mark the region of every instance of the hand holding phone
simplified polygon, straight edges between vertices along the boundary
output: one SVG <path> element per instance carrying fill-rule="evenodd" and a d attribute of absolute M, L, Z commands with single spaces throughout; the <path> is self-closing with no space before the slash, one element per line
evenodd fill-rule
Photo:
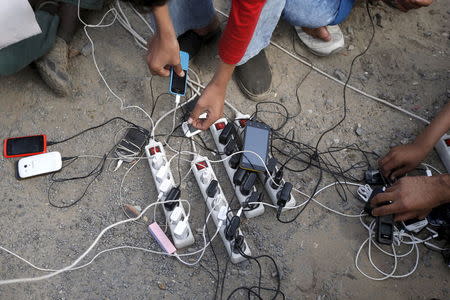
<path fill-rule="evenodd" d="M 169 91 L 171 94 L 183 96 L 185 95 L 187 86 L 187 75 L 189 64 L 189 56 L 188 52 L 180 51 L 180 58 L 181 66 L 184 72 L 184 75 L 185 76 L 181 77 L 175 72 L 173 67 L 171 67 L 170 76 L 170 84 Z"/>

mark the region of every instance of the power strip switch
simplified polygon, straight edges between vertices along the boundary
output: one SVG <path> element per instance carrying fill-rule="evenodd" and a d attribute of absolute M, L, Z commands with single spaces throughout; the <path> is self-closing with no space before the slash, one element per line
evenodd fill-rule
<path fill-rule="evenodd" d="M 435 145 L 435 149 L 436 149 L 441 160 L 448 172 L 450 173 L 450 135 L 446 134 L 438 141 L 439 142 Z"/>
<path fill-rule="evenodd" d="M 192 163 L 191 169 L 192 169 L 200 190 L 206 203 L 216 227 L 221 223 L 219 233 L 232 263 L 238 263 L 247 259 L 243 256 L 242 256 L 237 246 L 239 246 L 242 252 L 249 256 L 252 254 L 246 242 L 240 229 L 237 230 L 235 236 L 231 236 L 227 233 L 227 219 L 233 220 L 233 213 L 229 209 L 228 203 L 221 187 L 208 158 L 201 156 L 196 156 Z"/>
<path fill-rule="evenodd" d="M 185 210 L 181 202 L 174 202 L 169 200 L 178 200 L 180 197 L 180 192 L 175 183 L 166 155 L 165 151 L 161 143 L 154 140 L 150 140 L 149 144 L 144 148 L 154 181 L 159 195 L 163 197 L 161 201 L 169 201 L 161 205 L 168 225 L 170 230 L 172 239 L 176 248 L 179 249 L 187 247 L 194 243 L 194 239 Z"/>
<path fill-rule="evenodd" d="M 269 158 L 267 166 L 269 173 L 265 172 L 259 172 L 258 176 L 266 191 L 275 206 L 279 207 L 279 204 L 283 204 L 282 212 L 294 208 L 296 205 L 296 201 L 292 193 L 288 197 L 289 200 L 285 199 L 281 199 L 281 196 L 284 195 L 284 191 L 288 190 L 288 189 L 292 190 L 292 184 L 285 181 L 282 177 L 282 175 L 279 177 L 275 175 L 282 173 L 281 172 L 277 166 L 277 160 L 269 155 L 268 158 Z M 234 122 L 238 131 L 238 136 L 242 138 L 243 136 L 246 124 L 250 117 L 249 115 L 237 114 Z"/>
<path fill-rule="evenodd" d="M 254 185 L 254 180 L 256 175 L 251 175 L 253 173 L 239 168 L 239 154 L 232 155 L 237 149 L 236 137 L 233 133 L 234 127 L 232 124 L 228 125 L 227 119 L 221 118 L 209 127 L 217 149 L 221 155 L 225 169 L 231 183 L 234 188 L 236 197 L 241 205 L 244 209 L 244 213 L 247 218 L 251 218 L 259 216 L 264 213 L 264 207 L 262 203 L 249 206 L 247 204 L 252 194 L 257 193 L 256 187 Z M 230 150 L 229 144 L 234 145 L 234 149 Z"/>

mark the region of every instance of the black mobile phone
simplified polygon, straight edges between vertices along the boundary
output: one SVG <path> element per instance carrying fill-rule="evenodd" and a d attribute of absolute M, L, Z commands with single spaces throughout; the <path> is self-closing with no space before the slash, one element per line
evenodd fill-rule
<path fill-rule="evenodd" d="M 143 147 L 148 141 L 149 133 L 146 129 L 139 127 L 133 127 L 129 128 L 125 136 L 119 143 L 116 151 L 120 153 L 124 156 L 134 154 L 138 154 L 142 151 Z"/>
<path fill-rule="evenodd" d="M 19 137 L 4 139 L 4 157 L 9 158 L 16 157 L 20 157 L 33 155 L 40 154 L 46 152 L 46 148 L 47 144 L 45 135 L 35 135 L 33 136 Z"/>
<path fill-rule="evenodd" d="M 259 172 L 263 172 L 267 169 L 265 166 L 267 162 L 271 136 L 271 129 L 268 125 L 258 122 L 252 121 L 248 121 L 245 128 L 244 136 L 243 151 L 250 151 L 255 153 L 244 152 L 241 158 L 240 167 L 244 169 Z M 257 155 L 253 154 L 256 153 Z"/>
<path fill-rule="evenodd" d="M 183 77 L 178 76 L 176 73 L 177 72 L 172 72 L 170 91 L 174 94 L 183 95 L 185 95 L 186 83 L 187 77 L 185 71 L 185 76 Z"/>
<path fill-rule="evenodd" d="M 433 209 L 429 215 L 428 214 L 427 219 L 430 225 L 437 227 L 446 227 L 450 228 L 450 203 L 446 204 L 444 204 L 437 207 Z"/>

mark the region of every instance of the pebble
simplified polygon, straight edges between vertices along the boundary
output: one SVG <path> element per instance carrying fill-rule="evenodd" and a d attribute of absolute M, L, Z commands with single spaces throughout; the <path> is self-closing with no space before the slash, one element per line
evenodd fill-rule
<path fill-rule="evenodd" d="M 352 51 L 355 47 L 354 45 L 349 45 L 347 49 L 348 51 Z"/>
<path fill-rule="evenodd" d="M 84 56 L 89 56 L 92 52 L 92 46 L 90 42 L 86 44 L 85 44 L 81 50 L 81 54 Z"/>
<path fill-rule="evenodd" d="M 425 32 L 423 33 L 425 37 L 431 37 L 432 36 L 432 32 Z"/>
<path fill-rule="evenodd" d="M 334 76 L 338 79 L 345 82 L 347 78 L 347 77 L 343 71 L 339 69 L 336 69 L 334 72 Z"/>
<path fill-rule="evenodd" d="M 162 282 L 158 282 L 158 286 L 160 290 L 167 290 L 167 288 L 166 284 Z"/>
<path fill-rule="evenodd" d="M 401 141 L 401 145 L 402 143 L 404 145 L 409 143 L 410 140 L 408 138 L 405 138 L 401 139 L 400 143 Z"/>
<path fill-rule="evenodd" d="M 415 86 L 419 85 L 419 82 L 415 81 L 411 83 L 413 84 L 411 85 Z"/>
<path fill-rule="evenodd" d="M 196 231 L 197 234 L 203 234 L 203 228 L 197 228 Z"/>
<path fill-rule="evenodd" d="M 362 124 L 358 123 L 356 128 L 355 131 L 356 135 L 360 136 L 364 134 L 364 130 L 361 125 Z"/>

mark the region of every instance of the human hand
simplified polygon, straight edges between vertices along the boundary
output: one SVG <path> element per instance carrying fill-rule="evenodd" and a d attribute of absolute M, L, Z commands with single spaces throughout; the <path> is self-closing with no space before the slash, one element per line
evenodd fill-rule
<path fill-rule="evenodd" d="M 414 143 L 402 145 L 392 148 L 387 155 L 379 160 L 378 162 L 380 170 L 384 176 L 389 178 L 392 180 L 407 173 L 408 172 L 416 168 L 419 164 L 426 156 L 428 152 L 422 145 Z"/>
<path fill-rule="evenodd" d="M 382 0 L 389 5 L 402 11 L 402 12 L 406 12 L 412 9 L 417 9 L 419 8 L 428 6 L 432 4 L 433 0 Z"/>
<path fill-rule="evenodd" d="M 198 129 L 202 130 L 206 130 L 218 119 L 223 115 L 225 97 L 226 87 L 221 86 L 211 81 L 206 88 L 205 88 L 189 118 L 188 122 Z M 199 116 L 206 112 L 208 117 L 205 119 L 200 119 Z"/>
<path fill-rule="evenodd" d="M 173 66 L 174 70 L 179 77 L 184 77 L 184 72 L 181 66 L 180 61 L 180 50 L 178 42 L 174 33 L 172 34 L 161 34 L 158 32 L 148 41 L 148 50 L 147 63 L 152 74 L 166 77 L 170 75 L 170 71 L 168 69 L 169 66 Z"/>
<path fill-rule="evenodd" d="M 431 209 L 445 202 L 449 194 L 447 185 L 440 180 L 440 176 L 413 176 L 411 177 L 403 177 L 383 193 L 378 193 L 372 200 L 370 205 L 374 208 L 371 213 L 375 216 L 380 216 L 384 215 L 395 214 L 395 221 L 402 221 L 417 218 L 422 219 L 428 215 Z M 390 204 L 378 206 L 385 202 L 390 202 Z"/>

